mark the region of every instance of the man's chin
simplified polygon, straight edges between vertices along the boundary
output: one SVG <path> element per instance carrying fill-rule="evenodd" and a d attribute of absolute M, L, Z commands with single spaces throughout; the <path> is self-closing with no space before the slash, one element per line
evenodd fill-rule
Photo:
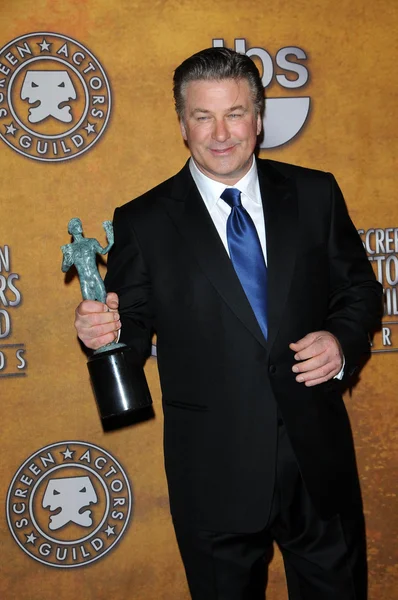
<path fill-rule="evenodd" d="M 224 183 L 227 185 L 232 185 L 238 181 L 249 171 L 250 165 L 242 167 L 243 166 L 232 165 L 225 162 L 220 161 L 217 165 L 213 165 L 209 168 L 205 170 L 201 169 L 206 175 L 212 179 Z"/>

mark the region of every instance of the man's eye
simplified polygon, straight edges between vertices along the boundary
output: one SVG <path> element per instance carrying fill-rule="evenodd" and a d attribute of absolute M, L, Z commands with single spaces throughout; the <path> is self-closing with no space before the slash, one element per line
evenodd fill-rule
<path fill-rule="evenodd" d="M 201 121 L 205 121 L 209 119 L 209 117 L 207 116 L 201 116 L 196 118 L 198 119 L 196 120 Z"/>
<path fill-rule="evenodd" d="M 240 113 L 231 113 L 229 116 L 230 118 L 235 119 L 239 118 L 243 115 Z"/>

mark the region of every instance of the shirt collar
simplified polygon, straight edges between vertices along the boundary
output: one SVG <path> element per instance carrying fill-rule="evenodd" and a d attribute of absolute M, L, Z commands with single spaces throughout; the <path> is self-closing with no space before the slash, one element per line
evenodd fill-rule
<path fill-rule="evenodd" d="M 210 213 L 217 203 L 222 193 L 226 187 L 233 187 L 238 189 L 252 201 L 261 205 L 261 198 L 258 192 L 258 181 L 257 164 L 253 155 L 252 165 L 248 172 L 233 186 L 228 186 L 210 178 L 200 171 L 192 157 L 189 162 L 190 171 L 196 185 Z"/>

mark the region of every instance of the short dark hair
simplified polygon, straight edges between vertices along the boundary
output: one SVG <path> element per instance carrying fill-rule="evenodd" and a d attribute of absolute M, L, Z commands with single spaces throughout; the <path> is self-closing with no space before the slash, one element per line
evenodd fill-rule
<path fill-rule="evenodd" d="M 184 109 L 185 99 L 185 90 L 188 83 L 192 81 L 205 80 L 214 80 L 219 81 L 227 79 L 245 79 L 248 81 L 252 94 L 257 114 L 262 114 L 264 109 L 264 89 L 258 69 L 252 59 L 245 55 L 226 48 L 220 47 L 215 48 L 211 47 L 203 50 L 193 55 L 181 63 L 176 69 L 174 73 L 173 84 L 173 89 L 176 111 L 179 117 L 182 118 Z"/>

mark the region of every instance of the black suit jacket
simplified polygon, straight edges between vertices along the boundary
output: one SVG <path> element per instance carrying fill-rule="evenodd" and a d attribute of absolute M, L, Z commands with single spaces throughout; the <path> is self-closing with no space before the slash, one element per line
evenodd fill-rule
<path fill-rule="evenodd" d="M 273 161 L 257 160 L 265 216 L 268 272 L 268 306 L 269 338 L 265 340 L 222 243 L 189 172 L 187 165 L 175 176 L 114 212 L 115 244 L 108 261 L 107 290 L 119 293 L 122 324 L 121 341 L 135 347 L 144 359 L 149 353 L 151 332 L 156 331 L 158 359 L 165 419 L 165 461 L 173 517 L 207 530 L 252 532 L 265 526 L 272 498 L 276 454 L 277 410 L 282 415 L 307 489 L 319 514 L 329 516 L 360 499 L 350 424 L 341 395 L 342 383 L 335 380 L 311 388 L 297 383 L 291 369 L 295 361 L 288 345 L 310 332 L 327 329 L 339 339 L 346 359 L 345 378 L 355 370 L 363 355 L 369 351 L 369 335 L 380 322 L 381 292 L 356 231 L 348 215 L 341 193 L 332 175 Z"/>

